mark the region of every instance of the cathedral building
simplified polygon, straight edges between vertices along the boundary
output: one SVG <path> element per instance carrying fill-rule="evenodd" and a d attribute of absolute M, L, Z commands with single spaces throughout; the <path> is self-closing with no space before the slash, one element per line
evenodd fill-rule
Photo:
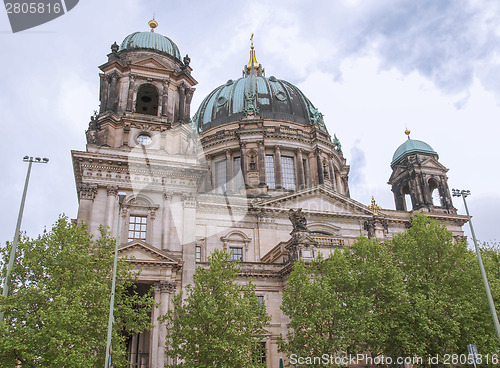
<path fill-rule="evenodd" d="M 156 320 L 172 306 L 172 297 L 192 281 L 196 267 L 203 266 L 214 248 L 229 251 L 232 259 L 241 262 L 241 283 L 251 277 L 257 288 L 257 295 L 272 318 L 262 342 L 263 358 L 267 367 L 278 368 L 283 354 L 278 353 L 276 339 L 282 333 L 286 333 L 287 318 L 280 309 L 282 291 L 294 260 L 301 257 L 309 261 L 321 253 L 326 256 L 335 249 L 349 246 L 361 235 L 385 240 L 406 229 L 414 212 L 424 211 L 431 217 L 442 220 L 457 238 L 463 236 L 462 226 L 467 220 L 455 212 L 447 183 L 446 169 L 439 161 L 438 154 L 427 143 L 408 138 L 396 149 L 391 163 L 392 172 L 389 183 L 394 194 L 396 210 L 382 209 L 373 201 L 367 205 L 350 198 L 348 177 L 349 169 L 339 139 L 328 132 L 322 115 L 309 99 L 293 84 L 273 76 L 266 76 L 263 66 L 258 62 L 252 40 L 249 62 L 243 69 L 242 77 L 233 80 L 221 75 L 221 85 L 211 92 L 192 116 L 191 101 L 197 83 L 187 55 L 182 57 L 178 47 L 172 40 L 156 32 L 157 22 L 149 22 L 151 30 L 129 34 L 120 44 L 114 43 L 105 63 L 100 66 L 100 108 L 91 119 L 86 135 L 86 151 L 71 151 L 79 201 L 78 222 L 87 222 L 90 231 L 96 234 L 100 225 L 109 226 L 114 235 L 117 228 L 118 214 L 117 192 L 124 192 L 126 196 L 122 206 L 119 255 L 127 257 L 140 271 L 139 290 L 155 286 L 155 299 L 160 305 L 151 311 L 153 330 L 133 336 L 128 343 L 131 367 L 161 368 L 166 363 L 175 363 L 165 356 L 165 327 Z"/>

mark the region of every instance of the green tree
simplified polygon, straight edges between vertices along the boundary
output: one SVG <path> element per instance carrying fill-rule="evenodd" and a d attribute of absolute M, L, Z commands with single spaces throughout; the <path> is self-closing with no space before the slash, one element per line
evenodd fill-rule
<path fill-rule="evenodd" d="M 301 260 L 295 263 L 286 288 L 283 293 L 282 310 L 290 319 L 287 336 L 279 340 L 280 351 L 307 357 L 320 357 L 324 354 L 332 354 L 342 352 L 356 353 L 369 351 L 375 356 L 386 351 L 388 346 L 396 341 L 400 343 L 407 342 L 402 331 L 403 326 L 395 317 L 405 315 L 399 299 L 404 293 L 404 287 L 399 271 L 393 264 L 387 247 L 374 240 L 361 237 L 351 248 L 337 250 L 326 259 L 320 258 L 307 265 Z"/>
<path fill-rule="evenodd" d="M 102 230 L 99 239 L 90 235 L 85 226 L 76 226 L 65 217 L 61 217 L 50 231 L 46 231 L 36 239 L 25 238 L 19 243 L 16 263 L 13 269 L 10 295 L 0 300 L 0 306 L 5 315 L 5 320 L 0 325 L 0 367 L 15 367 L 18 363 L 22 367 L 96 367 L 104 365 L 112 269 L 115 240 Z M 151 328 L 149 313 L 154 304 L 152 296 L 148 294 L 140 296 L 135 292 L 134 282 L 137 276 L 125 260 L 120 260 L 118 266 L 114 314 L 115 320 L 112 349 L 113 364 L 116 368 L 126 366 L 126 343 L 127 333 L 140 332 Z M 11 247 L 9 243 L 2 251 L 5 265 Z M 5 266 L 3 272 L 5 278 Z"/>
<path fill-rule="evenodd" d="M 467 249 L 465 242 L 455 242 L 450 231 L 437 221 L 420 214 L 412 219 L 411 226 L 405 233 L 397 234 L 390 245 L 394 261 L 402 272 L 408 299 L 402 300 L 408 307 L 406 318 L 408 325 L 413 327 L 406 332 L 413 344 L 402 350 L 404 355 L 433 356 L 449 353 L 467 353 L 467 344 L 477 344 L 481 354 L 496 352 L 498 348 L 495 333 L 477 260 L 475 253 Z M 487 271 L 493 294 L 499 297 L 498 276 L 494 272 L 494 263 L 490 256 L 486 258 Z"/>
<path fill-rule="evenodd" d="M 450 231 L 437 221 L 420 214 L 413 218 L 409 229 L 384 244 L 376 239 L 359 238 L 352 247 L 336 251 L 326 259 L 320 258 L 307 266 L 302 260 L 295 263 L 283 293 L 282 310 L 290 319 L 288 334 L 279 341 L 280 349 L 289 355 L 316 356 L 341 352 L 346 353 L 370 353 L 372 357 L 382 354 L 393 357 L 417 356 L 422 357 L 450 354 L 467 354 L 467 344 L 476 344 L 481 354 L 494 353 L 498 349 L 495 334 L 475 253 L 467 249 L 465 243 L 455 241 Z M 499 253 L 490 249 L 484 257 L 492 292 L 496 301 L 500 301 Z"/>
<path fill-rule="evenodd" d="M 186 297 L 181 292 L 175 296 L 173 301 L 174 309 L 169 311 L 162 319 L 167 325 L 167 355 L 175 359 L 185 361 L 179 366 L 189 368 L 223 367 L 228 368 L 245 368 L 261 367 L 260 360 L 260 340 L 265 332 L 264 327 L 270 319 L 255 293 L 255 286 L 251 281 L 244 284 L 236 282 L 240 268 L 238 263 L 230 261 L 229 253 L 215 250 L 208 260 L 208 268 L 198 267 L 194 275 L 194 285 L 188 285 L 186 289 Z"/>

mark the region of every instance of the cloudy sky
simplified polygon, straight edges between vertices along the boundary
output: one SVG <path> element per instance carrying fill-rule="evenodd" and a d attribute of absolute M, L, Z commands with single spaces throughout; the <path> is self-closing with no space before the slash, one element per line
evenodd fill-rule
<path fill-rule="evenodd" d="M 449 168 L 449 188 L 470 189 L 473 195 L 468 200 L 478 238 L 483 241 L 500 239 L 500 193 L 496 188 L 500 179 L 498 142 L 500 134 L 500 2 L 485 0 L 392 0 L 242 1 L 236 0 L 194 1 L 83 0 L 68 14 L 33 29 L 13 34 L 5 11 L 0 11 L 0 71 L 0 122 L 3 134 L 0 153 L 2 220 L 0 224 L 0 240 L 2 244 L 13 237 L 27 166 L 21 159 L 26 155 L 49 157 L 50 164 L 33 166 L 22 229 L 32 236 L 51 226 L 61 213 L 76 218 L 77 200 L 70 150 L 85 150 L 85 130 L 93 111 L 98 109 L 99 65 L 103 64 L 113 42 L 119 43 L 131 32 L 149 30 L 147 23 L 154 13 L 159 25 L 157 31 L 175 41 L 183 55 L 190 54 L 194 77 L 199 81 L 192 105 L 193 111 L 210 91 L 229 80 L 240 77 L 243 65 L 248 62 L 250 33 L 254 33 L 257 60 L 265 67 L 267 77 L 273 75 L 297 85 L 324 115 L 330 134 L 336 134 L 351 167 L 350 184 L 352 198 L 368 205 L 372 195 L 383 208 L 395 209 L 392 193 L 388 184 L 392 154 L 406 138 L 403 132 L 408 126 L 412 138 L 425 141 L 439 153 L 440 162 Z M 455 198 L 455 207 L 464 215 L 463 204 Z"/>

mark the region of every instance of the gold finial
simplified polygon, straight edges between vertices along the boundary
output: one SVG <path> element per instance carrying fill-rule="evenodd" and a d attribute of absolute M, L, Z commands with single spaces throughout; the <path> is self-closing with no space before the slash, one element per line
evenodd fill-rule
<path fill-rule="evenodd" d="M 408 136 L 408 139 L 410 139 L 410 134 L 411 132 L 407 127 L 404 133 Z"/>
<path fill-rule="evenodd" d="M 366 207 L 372 211 L 374 215 L 376 215 L 378 214 L 377 211 L 382 209 L 381 208 L 379 205 L 377 205 L 375 200 L 373 196 L 372 195 L 371 205 L 369 205 Z"/>
<path fill-rule="evenodd" d="M 155 19 L 153 15 L 153 19 L 148 22 L 148 24 L 151 28 L 151 32 L 154 32 L 154 29 L 158 26 L 158 22 Z"/>
<path fill-rule="evenodd" d="M 254 35 L 252 32 L 250 39 L 251 43 L 250 58 L 249 62 L 247 65 L 247 70 L 249 71 L 253 69 L 258 70 L 259 68 L 259 64 L 256 59 L 256 56 L 254 48 L 253 39 Z"/>

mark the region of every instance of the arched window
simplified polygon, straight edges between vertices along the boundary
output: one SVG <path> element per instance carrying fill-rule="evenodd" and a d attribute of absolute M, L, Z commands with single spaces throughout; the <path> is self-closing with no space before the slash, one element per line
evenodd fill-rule
<path fill-rule="evenodd" d="M 410 193 L 410 189 L 408 185 L 404 185 L 406 186 L 402 187 L 401 192 L 404 197 L 405 210 L 407 211 L 411 211 L 413 208 L 413 206 Z"/>
<path fill-rule="evenodd" d="M 158 115 L 158 107 L 159 95 L 157 89 L 153 85 L 145 84 L 140 86 L 137 94 L 136 105 L 136 112 L 141 114 L 154 115 L 154 116 Z"/>
<path fill-rule="evenodd" d="M 443 206 L 442 205 L 442 199 L 439 191 L 439 187 L 437 182 L 436 180 L 431 178 L 428 182 L 429 188 L 429 190 L 431 194 L 432 204 L 437 207 Z"/>

